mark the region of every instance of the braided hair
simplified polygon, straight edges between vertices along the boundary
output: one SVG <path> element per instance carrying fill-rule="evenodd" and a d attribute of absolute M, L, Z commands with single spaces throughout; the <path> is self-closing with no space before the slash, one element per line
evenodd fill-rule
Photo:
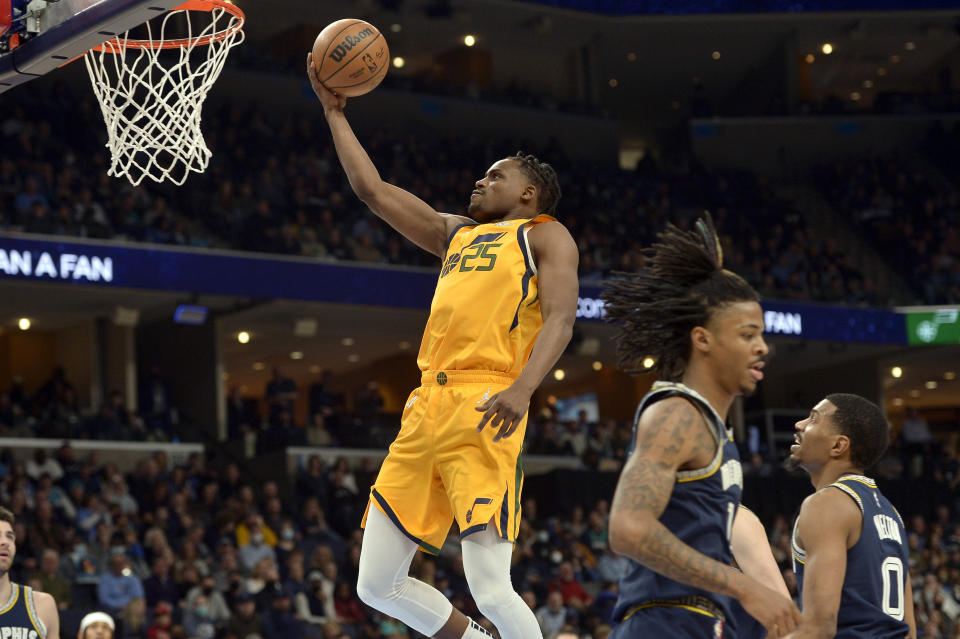
<path fill-rule="evenodd" d="M 515 155 L 509 158 L 517 163 L 526 176 L 534 183 L 538 190 L 538 210 L 555 216 L 557 205 L 561 197 L 561 190 L 556 172 L 550 164 L 541 161 L 535 156 L 518 151 Z"/>
<path fill-rule="evenodd" d="M 657 236 L 659 240 L 645 251 L 649 267 L 636 273 L 621 273 L 606 283 L 603 295 L 607 320 L 621 327 L 616 339 L 620 367 L 630 374 L 648 370 L 641 362 L 648 357 L 655 357 L 654 372 L 662 379 L 676 381 L 682 377 L 691 353 L 690 333 L 693 328 L 705 325 L 714 313 L 727 304 L 745 301 L 760 301 L 757 292 L 741 277 L 722 268 L 723 257 L 720 241 L 709 213 L 696 221 L 694 230 L 684 231 L 671 224 Z"/>

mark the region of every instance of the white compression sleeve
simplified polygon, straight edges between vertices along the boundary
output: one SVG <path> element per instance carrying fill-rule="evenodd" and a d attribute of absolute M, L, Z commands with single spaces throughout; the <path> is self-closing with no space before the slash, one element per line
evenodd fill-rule
<path fill-rule="evenodd" d="M 496 529 L 491 523 L 486 530 L 474 533 L 464 538 L 461 545 L 462 549 L 464 569 L 471 593 L 480 611 L 493 622 L 503 639 L 542 639 L 542 634 L 533 612 L 513 589 L 510 574 L 510 566 L 513 544 L 502 539 L 497 534 Z"/>
<path fill-rule="evenodd" d="M 399 620 L 411 628 L 428 637 L 435 635 L 449 619 L 454 607 L 438 590 L 409 576 L 409 568 L 417 549 L 416 543 L 405 536 L 401 530 L 372 504 L 369 509 L 362 543 L 357 590 L 360 599 L 370 606 Z"/>

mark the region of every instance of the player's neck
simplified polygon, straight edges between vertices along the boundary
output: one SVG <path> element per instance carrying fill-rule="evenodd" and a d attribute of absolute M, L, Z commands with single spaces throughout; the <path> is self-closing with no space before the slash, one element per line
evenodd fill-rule
<path fill-rule="evenodd" d="M 524 219 L 533 219 L 539 214 L 535 211 L 525 207 L 520 207 L 509 212 L 501 218 L 495 220 L 491 220 L 488 222 L 503 222 Z"/>
<path fill-rule="evenodd" d="M 817 472 L 811 471 L 811 480 L 816 490 L 818 491 L 834 483 L 845 476 L 852 475 L 863 475 L 863 469 L 854 468 L 849 463 L 837 464 L 832 464 L 828 463 Z"/>
<path fill-rule="evenodd" d="M 10 599 L 12 586 L 10 579 L 9 572 L 0 575 L 0 605 L 4 604 Z"/>
<path fill-rule="evenodd" d="M 681 381 L 686 386 L 696 391 L 705 398 L 719 415 L 724 422 L 736 395 L 731 394 L 720 385 L 714 377 L 696 367 L 689 367 L 684 373 Z"/>

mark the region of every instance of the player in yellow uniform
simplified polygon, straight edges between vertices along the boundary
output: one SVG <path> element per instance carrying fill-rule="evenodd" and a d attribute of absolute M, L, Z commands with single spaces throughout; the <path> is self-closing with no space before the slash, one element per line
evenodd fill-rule
<path fill-rule="evenodd" d="M 308 75 L 324 109 L 338 156 L 356 194 L 372 211 L 414 243 L 441 258 L 442 267 L 418 359 L 423 381 L 407 400 L 399 432 L 379 473 L 367 508 L 357 590 L 363 602 L 398 619 L 422 634 L 443 639 L 476 639 L 490 635 L 456 609 L 436 589 L 407 575 L 417 547 L 437 554 L 455 518 L 461 531 L 464 569 L 470 590 L 481 612 L 493 621 L 503 639 L 537 639 L 542 637 L 534 615 L 511 586 L 509 571 L 511 554 L 518 527 L 522 476 L 519 459 L 531 395 L 562 353 L 571 336 L 577 305 L 578 248 L 567 230 L 551 216 L 561 195 L 555 171 L 534 157 L 519 155 L 494 162 L 472 192 L 467 217 L 440 213 L 414 195 L 382 180 L 344 117 L 345 99 L 324 89 L 308 56 Z"/>

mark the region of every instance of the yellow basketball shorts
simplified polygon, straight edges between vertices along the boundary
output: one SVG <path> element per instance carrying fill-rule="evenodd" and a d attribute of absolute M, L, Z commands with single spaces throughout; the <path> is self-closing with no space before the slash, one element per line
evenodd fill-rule
<path fill-rule="evenodd" d="M 512 436 L 497 442 L 492 441 L 498 430 L 489 424 L 479 434 L 476 429 L 483 414 L 475 409 L 493 395 L 509 387 L 514 378 L 503 374 L 483 371 L 428 371 L 423 374 L 421 385 L 410 394 L 402 415 L 400 432 L 391 446 L 371 492 L 367 508 L 372 504 L 392 520 L 406 536 L 427 552 L 437 555 L 455 518 L 462 537 L 483 530 L 492 522 L 502 540 L 515 541 L 520 519 L 520 496 L 523 480 L 521 455 L 526 425 L 526 416 Z M 366 523 L 366 511 L 361 526 Z"/>

